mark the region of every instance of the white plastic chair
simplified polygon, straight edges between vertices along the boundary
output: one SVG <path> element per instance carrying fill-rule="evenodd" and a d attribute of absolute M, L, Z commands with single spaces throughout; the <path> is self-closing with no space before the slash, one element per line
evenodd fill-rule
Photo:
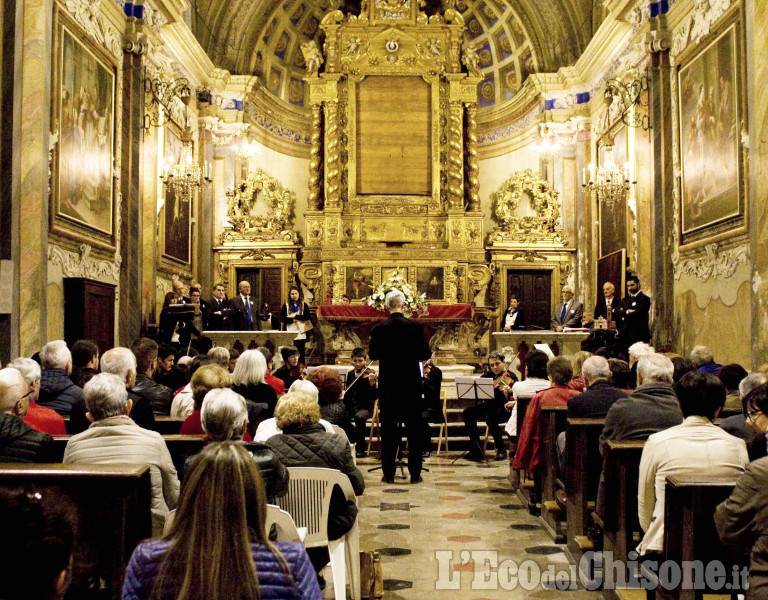
<path fill-rule="evenodd" d="M 348 500 L 356 500 L 355 493 L 347 476 L 335 469 L 300 467 L 287 467 L 290 474 L 288 494 L 277 499 L 278 505 L 292 516 L 298 527 L 307 527 L 307 535 L 304 542 L 306 548 L 327 546 L 329 551 L 336 600 L 346 600 L 345 583 L 349 581 L 352 600 L 360 600 L 361 596 L 360 584 L 359 533 L 357 520 L 349 532 L 337 540 L 328 540 L 327 531 L 331 494 L 334 486 L 338 485 Z"/>
<path fill-rule="evenodd" d="M 267 504 L 267 510 L 265 524 L 266 534 L 268 535 L 273 525 L 275 525 L 277 532 L 277 541 L 282 542 L 303 542 L 306 535 L 306 528 L 301 528 L 302 531 L 299 530 L 290 514 L 276 505 L 271 504 Z"/>

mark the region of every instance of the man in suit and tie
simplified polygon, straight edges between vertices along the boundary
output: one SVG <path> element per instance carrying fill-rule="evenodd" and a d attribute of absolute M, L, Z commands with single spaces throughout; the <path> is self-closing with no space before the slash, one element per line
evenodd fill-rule
<path fill-rule="evenodd" d="M 400 443 L 399 422 L 405 424 L 408 441 L 408 467 L 411 483 L 421 482 L 422 456 L 422 439 L 423 435 L 421 391 L 422 377 L 419 363 L 431 357 L 431 352 L 421 326 L 403 315 L 405 298 L 402 292 L 394 290 L 386 294 L 385 303 L 390 315 L 387 320 L 374 326 L 371 332 L 369 355 L 371 359 L 379 361 L 379 389 L 381 424 L 382 463 L 383 479 L 384 483 L 393 483 L 396 469 L 396 455 Z"/>
<path fill-rule="evenodd" d="M 574 300 L 574 293 L 572 288 L 568 284 L 562 288 L 562 294 L 563 302 L 557 305 L 551 320 L 551 326 L 554 331 L 558 332 L 562 332 L 565 327 L 576 328 L 582 327 L 583 307 L 582 303 Z"/>
<path fill-rule="evenodd" d="M 213 289 L 213 298 L 207 305 L 205 329 L 208 330 L 218 331 L 234 329 L 236 324 L 233 321 L 234 310 L 230 307 L 230 302 L 226 297 L 225 286 L 220 283 L 216 283 Z"/>
<path fill-rule="evenodd" d="M 617 318 L 622 348 L 627 348 L 637 342 L 649 342 L 651 337 L 649 327 L 650 298 L 641 291 L 639 279 L 635 274 L 627 278 L 627 295 L 620 302 L 617 313 Z"/>
<path fill-rule="evenodd" d="M 188 304 L 191 300 L 187 297 L 185 297 L 183 293 L 184 289 L 184 283 L 178 279 L 173 282 L 172 286 L 174 294 L 174 297 L 170 303 L 171 304 Z"/>
<path fill-rule="evenodd" d="M 233 310 L 236 323 L 236 329 L 241 330 L 251 330 L 258 329 L 257 320 L 258 307 L 250 295 L 251 290 L 251 286 L 249 282 L 244 280 L 240 282 L 238 287 L 239 295 L 232 299 L 230 303 Z"/>
<path fill-rule="evenodd" d="M 617 327 L 616 318 L 619 302 L 615 295 L 615 287 L 613 283 L 607 281 L 603 285 L 603 291 L 604 297 L 597 300 L 594 312 L 594 319 L 603 318 L 608 322 L 609 329 Z"/>

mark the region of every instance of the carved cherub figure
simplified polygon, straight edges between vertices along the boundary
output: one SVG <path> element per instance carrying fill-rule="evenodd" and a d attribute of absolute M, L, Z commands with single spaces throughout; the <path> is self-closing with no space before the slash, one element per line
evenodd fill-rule
<path fill-rule="evenodd" d="M 323 63 L 323 57 L 315 41 L 311 40 L 305 43 L 300 46 L 306 66 L 307 73 L 310 75 L 316 75 L 318 72 L 320 67 Z"/>
<path fill-rule="evenodd" d="M 473 41 L 465 44 L 464 51 L 462 57 L 462 61 L 471 76 L 482 76 L 482 73 L 478 65 L 479 61 L 477 53 L 477 44 Z"/>

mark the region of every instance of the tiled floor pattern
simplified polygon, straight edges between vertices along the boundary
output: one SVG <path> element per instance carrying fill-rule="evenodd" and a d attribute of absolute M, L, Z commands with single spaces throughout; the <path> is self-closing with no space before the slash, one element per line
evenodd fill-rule
<path fill-rule="evenodd" d="M 424 482 L 414 486 L 398 476 L 394 485 L 382 484 L 380 469 L 369 474 L 368 469 L 379 464 L 374 458 L 358 460 L 366 479 L 366 492 L 360 499 L 361 549 L 380 551 L 385 588 L 384 600 L 460 599 L 465 600 L 540 598 L 596 599 L 598 594 L 581 588 L 565 591 L 539 584 L 529 590 L 513 586 L 516 569 L 508 560 L 543 573 L 548 569 L 562 578 L 571 579 L 568 562 L 561 546 L 555 544 L 510 488 L 507 481 L 508 463 L 504 461 L 485 466 L 460 460 L 453 464 L 444 456 L 431 456 L 424 464 L 432 471 L 423 474 Z M 498 570 L 473 558 L 472 551 L 497 551 L 498 561 L 505 566 Z M 444 571 L 441 575 L 436 551 L 444 551 L 453 558 L 449 565 L 447 557 L 443 559 Z M 331 597 L 330 569 L 326 569 L 329 585 L 324 596 Z M 457 577 L 460 589 L 445 589 Z M 484 578 L 491 582 L 482 588 Z"/>

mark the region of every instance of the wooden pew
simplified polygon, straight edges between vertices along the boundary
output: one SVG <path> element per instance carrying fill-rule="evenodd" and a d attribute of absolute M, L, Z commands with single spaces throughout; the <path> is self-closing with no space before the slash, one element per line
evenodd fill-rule
<path fill-rule="evenodd" d="M 564 543 L 566 539 L 562 529 L 563 511 L 555 500 L 555 490 L 563 488 L 563 483 L 559 477 L 556 441 L 558 434 L 566 429 L 567 406 L 541 407 L 540 420 L 540 443 L 541 495 L 542 514 L 540 518 L 545 528 L 556 543 Z"/>
<path fill-rule="evenodd" d="M 186 418 L 173 417 L 165 415 L 155 415 L 155 430 L 162 435 L 175 435 L 179 434 L 181 426 L 186 419 Z"/>
<path fill-rule="evenodd" d="M 151 485 L 149 468 L 145 465 L 96 465 L 82 466 L 51 464 L 12 464 L 0 465 L 0 487 L 16 487 L 58 497 L 68 497 L 75 507 L 78 521 L 73 568 L 73 582 L 66 597 L 73 599 L 94 597 L 93 591 L 88 592 L 89 586 L 105 586 L 97 597 L 120 600 L 125 568 L 133 550 L 140 541 L 151 536 Z"/>
<path fill-rule="evenodd" d="M 633 533 L 640 530 L 638 518 L 638 477 L 640 460 L 646 440 L 636 441 L 608 441 L 604 449 L 603 471 L 606 502 L 602 517 L 593 513 L 593 518 L 603 529 L 603 553 L 612 552 L 614 561 L 622 561 L 626 564 L 628 552 L 637 546 L 633 540 Z M 612 569 L 604 569 L 604 588 L 610 588 L 614 583 L 613 578 L 615 574 Z M 603 589 L 603 599 L 608 600 L 619 598 L 615 590 Z M 630 580 L 627 575 L 624 580 Z"/>
<path fill-rule="evenodd" d="M 519 474 L 520 487 L 517 491 L 519 497 L 527 504 L 531 502 L 533 494 L 534 483 L 532 479 L 526 479 L 524 472 Z M 518 435 L 521 430 L 527 408 L 533 396 L 520 396 L 517 400 L 517 413 L 516 418 Z"/>
<path fill-rule="evenodd" d="M 663 561 L 669 560 L 683 566 L 683 561 L 700 561 L 704 567 L 711 561 L 716 560 L 722 562 L 726 583 L 733 584 L 733 567 L 748 570 L 750 560 L 745 557 L 735 557 L 728 552 L 720 541 L 713 518 L 716 506 L 730 496 L 737 481 L 730 478 L 713 478 L 693 474 L 689 475 L 668 476 L 666 481 Z M 683 569 L 683 580 L 678 588 L 673 590 L 657 589 L 655 596 L 659 599 L 694 600 L 702 593 L 724 593 L 723 589 L 709 590 L 703 567 L 698 574 L 693 570 Z M 659 580 L 643 568 L 642 573 L 652 580 Z M 731 589 L 726 593 L 733 594 L 742 591 L 741 589 Z M 702 590 L 693 589 L 694 585 L 704 585 Z"/>
<path fill-rule="evenodd" d="M 599 479 L 603 463 L 598 447 L 600 435 L 604 427 L 605 418 L 571 418 L 567 419 L 566 456 L 566 479 L 565 483 L 567 496 L 566 508 L 567 522 L 567 545 L 573 562 L 578 565 L 584 553 L 593 550 L 593 545 L 587 536 L 590 515 L 594 507 Z M 593 574 L 587 574 L 591 578 Z"/>
<path fill-rule="evenodd" d="M 177 434 L 175 435 L 164 435 L 162 436 L 166 443 L 180 478 L 182 474 L 184 463 L 188 457 L 199 452 L 204 445 L 204 435 L 185 435 Z M 54 450 L 57 462 L 62 462 L 66 445 L 72 436 L 54 436 Z"/>

